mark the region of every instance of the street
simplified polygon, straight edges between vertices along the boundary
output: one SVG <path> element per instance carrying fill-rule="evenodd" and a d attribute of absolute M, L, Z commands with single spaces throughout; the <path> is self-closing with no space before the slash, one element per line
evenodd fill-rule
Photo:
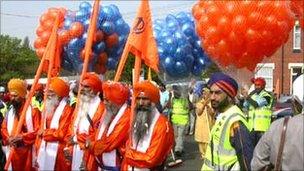
<path fill-rule="evenodd" d="M 194 139 L 193 135 L 186 135 L 185 139 L 184 150 L 185 152 L 181 158 L 183 161 L 183 163 L 175 167 L 167 168 L 168 171 L 178 170 L 197 171 L 201 169 L 202 161 L 200 158 L 199 150 L 197 144 L 194 140 Z M 173 157 L 169 156 L 169 162 L 173 160 L 170 159 Z M 178 157 L 177 159 L 179 159 Z"/>

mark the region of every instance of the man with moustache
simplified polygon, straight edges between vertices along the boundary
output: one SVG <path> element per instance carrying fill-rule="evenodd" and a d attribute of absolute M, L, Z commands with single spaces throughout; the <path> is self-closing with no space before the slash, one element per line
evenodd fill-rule
<path fill-rule="evenodd" d="M 234 79 L 227 75 L 222 73 L 216 73 L 211 76 L 208 85 L 210 88 L 211 98 L 211 104 L 216 113 L 216 120 L 214 126 L 212 127 L 209 145 L 207 147 L 204 162 L 201 170 L 250 170 L 250 163 L 252 158 L 253 150 L 253 145 L 250 137 L 249 126 L 244 115 L 240 109 L 234 104 L 234 99 L 237 93 L 238 88 L 238 84 Z"/>
<path fill-rule="evenodd" d="M 244 105 L 246 109 L 247 107 L 248 113 L 248 122 L 251 129 L 251 135 L 254 140 L 254 146 L 256 145 L 262 136 L 268 129 L 270 127 L 272 111 L 273 100 L 273 96 L 268 92 L 265 89 L 266 83 L 265 79 L 261 77 L 258 77 L 251 80 L 254 84 L 255 88 L 252 92 L 248 94 L 248 90 L 243 88 L 241 92 L 245 100 Z"/>
<path fill-rule="evenodd" d="M 90 150 L 91 154 L 89 164 L 87 170 L 98 170 L 98 166 L 102 169 L 109 170 L 120 170 L 121 160 L 123 155 L 122 151 L 129 136 L 130 120 L 130 105 L 128 104 L 129 94 L 129 89 L 127 85 L 122 83 L 116 82 L 108 81 L 103 84 L 103 95 L 104 101 L 106 108 L 106 114 L 102 116 L 101 122 L 97 136 L 96 141 L 94 142 L 87 141 L 86 145 Z"/>
<path fill-rule="evenodd" d="M 39 136 L 41 136 L 42 140 L 38 154 L 37 162 L 40 170 L 65 170 L 67 167 L 63 150 L 65 146 L 64 138 L 67 132 L 72 114 L 73 108 L 69 104 L 67 99 L 69 91 L 69 87 L 67 83 L 57 76 L 51 79 L 48 91 L 46 93 L 47 98 L 45 103 L 45 107 L 44 114 L 45 116 L 43 132 L 39 132 Z"/>
<path fill-rule="evenodd" d="M 126 144 L 126 149 L 124 158 L 122 164 L 122 170 L 164 170 L 164 163 L 168 154 L 169 154 L 174 142 L 174 135 L 172 127 L 165 116 L 159 113 L 155 106 L 158 102 L 159 104 L 160 97 L 158 88 L 149 81 L 143 81 L 134 85 L 134 90 L 136 101 L 136 106 L 133 119 L 130 136 Z"/>
<path fill-rule="evenodd" d="M 21 131 L 16 135 L 16 130 L 20 117 L 20 115 L 23 109 L 25 101 L 27 90 L 27 86 L 25 81 L 20 79 L 11 79 L 8 83 L 8 88 L 10 95 L 10 103 L 4 120 L 1 128 L 1 132 L 3 139 L 3 147 L 7 158 L 9 154 L 11 147 L 14 147 L 14 150 L 9 168 L 9 170 L 33 170 L 32 163 L 32 151 L 33 147 L 39 127 L 40 119 L 40 111 L 36 108 L 29 106 L 25 114 L 25 119 L 21 128 Z M 11 136 L 14 134 L 15 136 Z"/>
<path fill-rule="evenodd" d="M 81 170 L 87 167 L 88 154 L 90 154 L 86 152 L 85 144 L 87 140 L 94 141 L 97 130 L 99 126 L 100 120 L 104 112 L 105 107 L 99 96 L 102 91 L 102 82 L 99 77 L 96 73 L 91 72 L 85 74 L 83 79 L 81 83 L 81 89 L 79 98 L 79 102 L 78 111 L 74 112 L 73 118 L 72 119 L 73 123 L 71 123 L 68 133 L 65 140 L 68 140 L 67 147 L 64 151 L 67 159 L 71 161 L 71 170 Z"/>

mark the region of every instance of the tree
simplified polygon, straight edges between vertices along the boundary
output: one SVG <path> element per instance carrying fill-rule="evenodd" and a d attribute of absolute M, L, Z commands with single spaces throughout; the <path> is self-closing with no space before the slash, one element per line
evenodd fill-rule
<path fill-rule="evenodd" d="M 21 39 L 11 37 L 7 35 L 0 35 L 0 70 L 0 83 L 1 85 L 5 85 L 10 79 L 14 77 L 17 78 L 33 78 L 34 76 L 39 63 L 39 61 L 35 54 L 34 50 L 28 47 L 24 46 Z M 25 41 L 26 43 L 26 39 L 25 37 Z"/>
<path fill-rule="evenodd" d="M 26 36 L 23 41 L 22 47 L 26 48 L 30 48 L 30 44 L 28 36 Z"/>

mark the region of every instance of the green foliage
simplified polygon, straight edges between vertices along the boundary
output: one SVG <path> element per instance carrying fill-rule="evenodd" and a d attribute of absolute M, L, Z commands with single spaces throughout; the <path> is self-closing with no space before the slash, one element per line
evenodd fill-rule
<path fill-rule="evenodd" d="M 209 78 L 212 74 L 216 72 L 220 72 L 220 70 L 218 66 L 214 63 L 212 63 L 206 70 L 202 72 L 201 77 L 203 79 Z"/>
<path fill-rule="evenodd" d="M 120 81 L 128 83 L 132 83 L 132 70 L 134 66 L 135 60 L 135 58 L 133 54 L 129 53 L 128 57 L 126 62 L 121 76 Z M 108 80 L 114 80 L 114 79 L 116 72 L 117 68 L 116 67 L 115 71 L 107 71 L 105 75 L 105 79 Z"/>
<path fill-rule="evenodd" d="M 26 37 L 25 39 L 23 44 L 22 45 L 22 40 L 8 36 L 9 35 L 0 35 L 0 70 L 0 83 L 1 85 L 5 85 L 10 79 L 14 77 L 17 78 L 33 78 L 34 76 L 39 63 L 39 61 L 35 54 L 34 50 L 29 47 L 29 44 L 26 43 Z"/>

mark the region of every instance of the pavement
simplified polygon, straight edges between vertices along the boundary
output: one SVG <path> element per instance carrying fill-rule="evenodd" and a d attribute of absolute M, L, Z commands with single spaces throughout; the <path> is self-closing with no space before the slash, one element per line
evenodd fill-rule
<path fill-rule="evenodd" d="M 185 139 L 184 148 L 184 152 L 182 156 L 182 157 L 176 159 L 182 159 L 183 161 L 183 163 L 175 167 L 169 168 L 168 166 L 167 170 L 170 171 L 200 171 L 201 169 L 202 163 L 202 159 L 201 161 L 200 156 L 198 146 L 194 139 L 193 135 L 186 135 Z M 168 158 L 168 162 L 172 161 L 172 159 L 171 154 Z"/>

